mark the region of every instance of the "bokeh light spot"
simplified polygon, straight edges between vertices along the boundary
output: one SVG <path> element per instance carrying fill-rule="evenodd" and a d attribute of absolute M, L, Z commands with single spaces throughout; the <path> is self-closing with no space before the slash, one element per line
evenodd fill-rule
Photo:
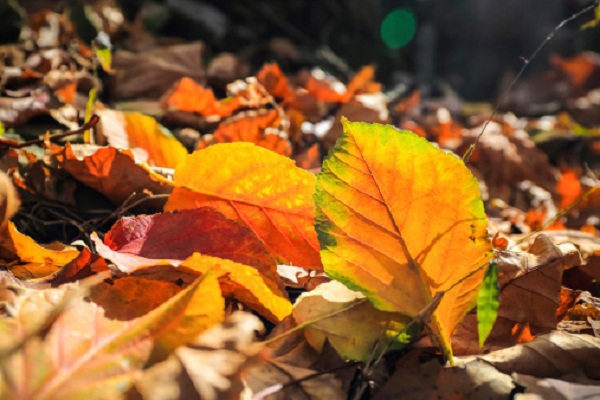
<path fill-rule="evenodd" d="M 385 45 L 393 49 L 397 49 L 409 43 L 413 38 L 416 31 L 416 20 L 412 12 L 403 8 L 397 8 L 387 15 L 382 22 L 380 32 L 381 38 Z"/>

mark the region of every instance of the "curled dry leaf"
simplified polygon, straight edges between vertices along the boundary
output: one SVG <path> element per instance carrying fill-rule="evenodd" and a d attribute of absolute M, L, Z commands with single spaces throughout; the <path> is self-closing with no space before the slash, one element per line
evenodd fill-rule
<path fill-rule="evenodd" d="M 413 351 L 401 359 L 396 365 L 395 372 L 375 395 L 373 400 L 421 400 L 432 399 L 449 400 L 458 399 L 477 400 L 481 399 L 496 400 L 504 400 L 510 398 L 516 386 L 510 376 L 500 372 L 493 367 L 480 360 L 475 360 L 468 363 L 463 363 L 457 358 L 457 366 L 450 368 L 442 364 L 439 359 L 423 352 Z"/>
<path fill-rule="evenodd" d="M 136 112 L 124 112 L 106 109 L 99 110 L 98 114 L 101 118 L 100 131 L 109 145 L 121 149 L 131 149 L 143 161 L 150 165 L 165 168 L 173 168 L 187 155 L 187 151 L 180 141 L 166 128 L 157 122 L 155 118 Z"/>
<path fill-rule="evenodd" d="M 255 343 L 255 332 L 262 330 L 262 323 L 252 314 L 241 312 L 235 312 L 222 323 L 206 331 L 186 347 L 180 347 L 166 360 L 146 370 L 138 377 L 129 393 L 129 398 L 136 396 L 144 400 L 192 399 L 199 398 L 206 400 L 239 399 L 244 389 L 242 377 L 247 368 L 258 361 L 262 345 Z"/>
<path fill-rule="evenodd" d="M 515 190 L 516 183 L 528 180 L 548 191 L 554 193 L 557 181 L 555 171 L 545 154 L 536 147 L 525 131 L 513 129 L 506 124 L 502 125 L 492 122 L 486 130 L 486 134 L 481 137 L 469 161 L 481 174 L 487 186 L 490 198 L 497 198 L 505 201 L 509 201 Z M 468 146 L 473 143 L 481 131 L 480 126 L 469 132 L 464 138 L 463 147 L 456 152 L 463 155 Z"/>
<path fill-rule="evenodd" d="M 507 250 L 499 252 L 496 260 L 499 267 L 500 305 L 496 322 L 482 350 L 498 349 L 533 340 L 534 336 L 550 332 L 557 327 L 557 313 L 561 300 L 561 280 L 564 269 L 581 263 L 580 253 L 570 242 L 556 245 L 544 234 L 539 234 L 527 252 L 516 252 Z M 477 340 L 476 316 L 472 312 L 461 323 L 453 338 L 453 348 L 457 354 L 476 354 L 480 352 Z"/>
<path fill-rule="evenodd" d="M 459 159 L 436 148 L 424 139 L 410 132 L 376 124 L 354 123 L 343 120 L 344 134 L 329 154 L 318 177 L 314 198 L 316 206 L 315 219 L 325 273 L 354 289 L 363 292 L 379 310 L 398 312 L 412 318 L 428 306 L 438 292 L 446 292 L 432 318 L 435 329 L 445 351 L 451 354 L 449 339 L 456 326 L 473 306 L 491 253 L 491 246 L 486 231 L 487 222 L 477 181 Z"/>
<path fill-rule="evenodd" d="M 21 279 L 29 279 L 46 277 L 58 271 L 59 269 L 78 257 L 80 252 L 75 248 L 61 243 L 56 243 L 48 245 L 41 245 L 37 243 L 30 237 L 19 232 L 13 223 L 9 221 L 0 228 L 0 257 L 12 265 L 7 266 L 15 276 Z"/>
<path fill-rule="evenodd" d="M 557 378 L 579 371 L 583 372 L 586 377 L 590 379 L 600 380 L 600 339 L 589 335 L 581 334 L 571 334 L 558 331 L 554 331 L 548 334 L 542 335 L 531 342 L 514 346 L 509 348 L 495 351 L 486 355 L 475 357 L 493 366 L 500 371 L 507 374 L 516 373 L 540 377 Z M 465 356 L 465 360 L 472 359 Z"/>
<path fill-rule="evenodd" d="M 218 144 L 195 152 L 176 168 L 174 179 L 176 187 L 165 206 L 166 211 L 195 208 L 206 206 L 214 207 L 228 217 L 251 229 L 264 244 L 270 254 L 282 263 L 289 263 L 311 269 L 321 269 L 321 261 L 319 255 L 319 246 L 313 224 L 314 207 L 311 196 L 314 189 L 315 175 L 294 166 L 294 161 L 249 143 Z"/>
<path fill-rule="evenodd" d="M 514 378 L 515 382 L 524 388 L 524 393 L 515 395 L 514 400 L 521 400 L 554 399 L 583 400 L 592 399 L 598 397 L 599 388 L 596 382 L 589 382 L 589 384 L 579 384 L 557 379 L 546 378 L 542 379 L 522 374 L 515 373 Z"/>
<path fill-rule="evenodd" d="M 375 309 L 369 301 L 359 292 L 352 291 L 338 281 L 332 281 L 320 285 L 312 291 L 304 293 L 299 297 L 294 306 L 293 313 L 295 321 L 299 324 L 309 324 L 304 330 L 307 341 L 318 351 L 322 351 L 324 344 L 327 340 L 342 358 L 354 360 L 366 361 L 373 356 L 377 344 L 385 344 L 389 341 L 397 341 L 396 335 L 398 331 L 405 327 L 411 319 L 401 314 L 386 312 Z"/>
<path fill-rule="evenodd" d="M 99 192 L 115 205 L 120 205 L 134 194 L 140 195 L 144 192 L 155 194 L 170 194 L 173 188 L 172 182 L 153 172 L 144 165 L 136 163 L 131 153 L 126 150 L 119 150 L 113 147 L 100 148 L 92 154 L 81 159 L 77 157 L 70 143 L 67 143 L 64 148 L 56 148 L 52 150 L 58 161 L 59 165 L 72 175 L 77 180 Z M 164 200 L 154 199 L 146 202 L 161 208 Z"/>
<path fill-rule="evenodd" d="M 260 362 L 245 372 L 244 381 L 253 393 L 256 400 L 317 400 L 344 399 L 355 371 L 351 364 L 345 371 L 339 369 L 344 366 L 348 366 L 330 346 L 326 345 L 321 354 L 317 353 L 307 342 L 301 330 L 292 331 L 297 326 L 291 316 L 276 326 L 270 335 L 271 339 L 262 353 Z M 329 372 L 337 369 L 337 373 Z"/>

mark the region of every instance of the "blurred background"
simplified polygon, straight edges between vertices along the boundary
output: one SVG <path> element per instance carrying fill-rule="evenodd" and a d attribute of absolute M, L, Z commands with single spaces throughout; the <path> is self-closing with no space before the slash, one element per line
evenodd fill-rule
<path fill-rule="evenodd" d="M 88 11 L 121 13 L 125 21 L 165 40 L 203 41 L 210 50 L 209 55 L 225 51 L 244 57 L 256 71 L 266 61 L 277 61 L 283 69 L 292 72 L 306 66 L 318 66 L 338 76 L 350 75 L 362 65 L 375 64 L 378 80 L 388 85 L 407 79 L 419 86 L 423 95 L 436 95 L 443 85 L 448 85 L 467 101 L 485 101 L 495 98 L 499 89 L 522 65 L 525 60 L 559 22 L 593 2 L 586 0 L 319 0 L 240 0 L 230 1 L 208 0 L 89 0 L 1 0 L 1 17 L 4 22 L 0 28 L 0 39 L 4 44 L 16 41 L 25 16 L 44 10 L 82 12 L 74 17 L 79 35 L 90 41 L 98 34 L 86 25 L 86 19 L 93 21 L 94 15 Z M 526 73 L 531 74 L 547 67 L 550 53 L 568 57 L 585 50 L 597 50 L 600 44 L 595 30 L 580 31 L 580 26 L 594 17 L 592 12 L 562 29 L 548 44 Z M 112 40 L 117 46 L 134 47 L 139 51 L 150 45 L 142 40 L 116 40 Z M 113 32 L 120 39 L 133 33 L 125 30 Z"/>

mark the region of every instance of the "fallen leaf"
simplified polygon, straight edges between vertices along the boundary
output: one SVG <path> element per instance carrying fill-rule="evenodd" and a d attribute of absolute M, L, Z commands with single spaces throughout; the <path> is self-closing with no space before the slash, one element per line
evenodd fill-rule
<path fill-rule="evenodd" d="M 168 110 L 176 110 L 196 113 L 203 116 L 216 116 L 225 117 L 230 115 L 241 106 L 239 97 L 235 97 L 229 98 L 222 101 L 217 100 L 212 89 L 204 88 L 193 80 L 186 77 L 177 82 L 169 92 L 164 96 L 166 105 Z"/>
<path fill-rule="evenodd" d="M 562 173 L 560 179 L 557 183 L 556 191 L 561 197 L 559 208 L 564 209 L 574 203 L 583 193 L 579 177 L 576 171 L 572 170 L 567 170 Z"/>
<path fill-rule="evenodd" d="M 245 372 L 244 380 L 253 393 L 256 400 L 266 399 L 271 400 L 317 400 L 340 399 L 346 398 L 350 382 L 355 372 L 355 368 L 347 368 L 344 375 L 339 367 L 347 365 L 328 344 L 321 354 L 317 353 L 307 342 L 302 332 L 298 330 L 292 331 L 297 326 L 289 316 L 271 332 L 269 342 L 262 353 L 260 362 Z M 328 372 L 336 369 L 338 372 Z"/>
<path fill-rule="evenodd" d="M 488 354 L 476 357 L 493 366 L 500 371 L 507 374 L 517 373 L 548 378 L 557 378 L 578 370 L 582 372 L 590 379 L 600 380 L 600 339 L 589 335 L 581 334 L 577 335 L 556 331 L 536 337 L 534 341 L 524 344 L 520 344 L 506 349 L 498 350 Z M 465 360 L 471 359 L 465 356 Z"/>
<path fill-rule="evenodd" d="M 93 303 L 84 300 L 77 285 L 67 284 L 58 289 L 30 290 L 18 297 L 12 307 L 12 317 L 2 317 L 0 321 L 2 336 L 7 337 L 22 338 L 44 320 L 49 313 L 71 293 L 72 299 L 44 337 L 32 337 L 25 342 L 23 349 L 0 363 L 0 385 L 8 398 L 66 399 L 71 398 L 116 398 L 126 390 L 138 372 L 148 360 L 155 338 L 159 338 L 159 343 L 164 343 L 170 329 L 178 332 L 184 324 L 181 320 L 198 306 L 190 305 L 196 294 L 209 280 L 198 279 L 195 283 L 166 302 L 160 307 L 138 319 L 126 322 L 105 318 L 103 309 Z M 213 298 L 210 303 L 200 306 L 206 308 L 218 303 Z M 12 343 L 3 339 L 2 344 Z"/>
<path fill-rule="evenodd" d="M 19 232 L 13 223 L 9 221 L 0 228 L 0 256 L 8 261 L 16 261 L 19 263 L 6 266 L 20 279 L 32 279 L 45 277 L 57 271 L 63 266 L 75 259 L 79 255 L 79 251 L 75 248 L 58 243 L 51 245 L 43 246 L 37 243 L 30 237 Z"/>
<path fill-rule="evenodd" d="M 143 148 L 148 154 L 148 164 L 166 168 L 175 168 L 180 161 L 188 154 L 184 146 L 165 127 L 161 125 L 152 117 L 144 115 L 140 113 L 130 113 L 124 112 L 123 115 L 125 128 L 129 141 L 129 148 Z"/>
<path fill-rule="evenodd" d="M 262 348 L 261 344 L 255 344 L 255 332 L 262 330 L 262 324 L 256 317 L 248 313 L 235 312 L 222 323 L 213 327 L 202 334 L 192 343 L 185 347 L 180 347 L 166 360 L 144 371 L 142 375 L 136 378 L 134 386 L 127 397 L 132 398 L 134 394 L 145 400 L 186 399 L 199 398 L 206 400 L 239 399 L 244 387 L 242 379 L 244 371 L 256 361 Z"/>
<path fill-rule="evenodd" d="M 232 297 L 255 311 L 273 323 L 277 323 L 290 314 L 292 310 L 292 306 L 283 289 L 278 284 L 280 279 L 274 280 L 262 274 L 254 268 L 238 263 L 227 260 L 196 253 L 183 262 L 180 266 L 205 275 L 210 271 L 218 277 L 222 293 L 227 297 Z"/>
<path fill-rule="evenodd" d="M 112 67 L 116 72 L 111 78 L 111 94 L 116 99 L 131 99 L 135 98 L 158 99 L 177 81 L 184 77 L 189 77 L 200 83 L 205 81 L 205 71 L 202 61 L 204 46 L 200 43 L 191 43 L 160 48 L 137 54 L 121 50 L 116 51 L 113 56 Z"/>
<path fill-rule="evenodd" d="M 194 209 L 182 210 L 151 215 L 144 215 L 120 218 L 105 235 L 104 244 L 110 248 L 111 252 L 100 252 L 104 257 L 112 259 L 111 254 L 115 252 L 136 255 L 144 258 L 157 260 L 166 259 L 183 261 L 195 253 L 227 259 L 254 267 L 274 282 L 278 282 L 275 262 L 269 255 L 264 245 L 248 227 L 226 218 L 222 213 L 208 206 Z M 131 273 L 139 266 L 118 263 L 117 267 L 127 273 Z"/>
<path fill-rule="evenodd" d="M 395 372 L 373 398 L 374 400 L 429 399 L 439 399 L 443 400 L 466 399 L 477 400 L 481 399 L 502 400 L 508 399 L 517 387 L 510 376 L 500 372 L 493 367 L 478 359 L 464 364 L 457 359 L 458 366 L 452 367 L 445 366 L 437 359 L 421 351 L 414 351 L 400 359 L 396 365 Z"/>
<path fill-rule="evenodd" d="M 226 217 L 237 221 L 250 228 L 261 240 L 271 255 L 278 258 L 281 263 L 290 263 L 312 269 L 321 269 L 321 263 L 318 251 L 319 247 L 313 225 L 313 217 L 314 211 L 311 196 L 314 186 L 314 175 L 296 167 L 293 161 L 272 152 L 249 143 L 232 143 L 230 144 L 218 144 L 193 153 L 176 169 L 174 180 L 176 187 L 165 206 L 166 211 L 211 206 L 222 212 Z"/>
<path fill-rule="evenodd" d="M 453 343 L 456 354 L 477 354 L 481 351 L 494 350 L 533 340 L 534 336 L 544 334 L 557 328 L 557 310 L 560 304 L 562 274 L 564 269 L 581 263 L 579 252 L 571 243 L 564 243 L 557 246 L 543 233 L 536 237 L 534 242 L 527 252 L 503 251 L 498 253 L 496 260 L 499 266 L 500 305 L 497 319 L 483 349 L 479 349 L 477 338 L 476 318 L 474 314 L 468 314 L 455 333 Z"/>
<path fill-rule="evenodd" d="M 64 148 L 54 148 L 53 152 L 62 168 L 63 168 L 79 181 L 99 192 L 115 205 L 120 205 L 134 194 L 141 194 L 145 191 L 154 194 L 167 194 L 172 192 L 172 182 L 153 172 L 143 165 L 135 163 L 132 154 L 126 150 L 121 151 L 113 147 L 100 148 L 91 155 L 79 159 L 76 155 L 71 144 L 67 143 Z M 153 204 L 160 205 L 164 204 L 164 200 L 155 199 Z"/>
<path fill-rule="evenodd" d="M 295 92 L 291 87 L 287 78 L 283 73 L 277 64 L 273 63 L 265 64 L 257 74 L 257 80 L 271 95 L 286 102 L 292 102 L 295 96 Z"/>
<path fill-rule="evenodd" d="M 212 135 L 205 135 L 198 143 L 198 150 L 217 143 L 246 142 L 250 142 L 285 156 L 290 156 L 292 152 L 291 144 L 287 138 L 287 134 L 281 130 L 281 118 L 277 110 L 269 110 L 265 112 L 247 112 L 238 114 L 232 119 L 220 123 Z"/>
<path fill-rule="evenodd" d="M 90 288 L 89 299 L 104 309 L 105 316 L 110 319 L 124 321 L 129 321 L 142 316 L 155 309 L 182 290 L 180 286 L 173 283 L 135 277 L 129 276 L 104 281 Z"/>
<path fill-rule="evenodd" d="M 522 374 L 514 374 L 515 382 L 524 388 L 524 392 L 515 395 L 514 400 L 521 400 L 556 399 L 581 400 L 592 399 L 598 396 L 598 388 L 597 384 L 579 384 L 557 379 L 546 378 L 542 379 L 535 377 Z"/>
<path fill-rule="evenodd" d="M 411 319 L 401 314 L 386 312 L 375 309 L 360 292 L 352 291 L 338 281 L 332 281 L 320 285 L 312 291 L 304 293 L 298 298 L 294 306 L 293 313 L 295 321 L 299 324 L 309 324 L 304 330 L 307 340 L 318 352 L 322 351 L 324 344 L 327 340 L 342 358 L 351 360 L 366 361 L 376 353 L 376 345 L 394 342 L 396 348 L 409 343 L 406 337 L 398 338 L 397 334 Z"/>
<path fill-rule="evenodd" d="M 489 192 L 489 197 L 508 201 L 514 196 L 517 182 L 528 181 L 534 182 L 538 186 L 551 193 L 555 191 L 556 183 L 555 170 L 550 163 L 546 154 L 541 151 L 523 130 L 514 131 L 508 128 L 506 124 L 502 125 L 491 121 L 486 130 L 486 134 L 481 137 L 468 163 L 476 168 L 485 182 Z M 464 154 L 469 145 L 473 143 L 481 131 L 481 127 L 476 127 L 463 135 L 463 144 L 456 154 Z"/>
<path fill-rule="evenodd" d="M 3 172 L 0 172 L 0 226 L 4 225 L 6 221 L 10 219 L 18 210 L 20 206 L 20 199 L 18 195 L 17 191 L 9 177 Z"/>
<path fill-rule="evenodd" d="M 321 245 L 321 256 L 326 274 L 354 289 L 363 292 L 376 307 L 382 310 L 399 312 L 413 318 L 429 304 L 435 294 L 441 291 L 447 291 L 433 316 L 444 350 L 451 354 L 449 339 L 456 326 L 473 305 L 492 249 L 486 233 L 487 223 L 477 181 L 459 159 L 438 149 L 413 133 L 375 124 L 353 123 L 343 120 L 344 134 L 329 154 L 318 177 L 314 198 L 316 206 L 316 227 Z"/>

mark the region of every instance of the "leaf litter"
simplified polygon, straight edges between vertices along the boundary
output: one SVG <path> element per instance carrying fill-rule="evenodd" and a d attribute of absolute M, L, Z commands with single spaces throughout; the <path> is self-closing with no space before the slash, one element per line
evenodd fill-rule
<path fill-rule="evenodd" d="M 496 112 L 488 126 L 481 114 L 465 118 L 439 104 L 431 106 L 416 89 L 396 98 L 385 97 L 371 65 L 342 81 L 314 69 L 290 73 L 276 63 L 266 64 L 252 76 L 235 54 L 217 55 L 221 63 L 206 67 L 202 61 L 208 49 L 201 43 L 167 46 L 136 53 L 136 46 L 154 46 L 151 38 L 141 33 L 132 51 L 115 50 L 110 66 L 106 52 L 93 51 L 69 28 L 70 21 L 49 11 L 39 15 L 40 21 L 53 21 L 73 50 L 66 52 L 57 36 L 47 42 L 55 49 L 28 50 L 24 43 L 12 48 L 12 67 L 1 71 L 4 86 L 0 98 L 0 120 L 8 132 L 0 140 L 1 225 L 0 230 L 0 398 L 240 398 L 323 399 L 346 398 L 584 398 L 596 395 L 600 383 L 599 351 L 600 292 L 597 285 L 600 252 L 597 125 L 575 104 L 595 89 L 592 78 L 599 67 L 588 54 L 550 60 L 574 88 L 561 113 L 539 118 L 517 118 L 509 112 Z M 574 139 L 590 156 L 586 166 L 554 143 Z M 35 125 L 40 115 L 70 130 L 46 132 Z M 508 97 L 501 107 L 527 107 Z M 40 28 L 32 25 L 35 40 L 42 40 Z M 88 97 L 92 89 L 101 95 L 92 102 Z M 224 73 L 227 62 L 238 69 Z"/>

